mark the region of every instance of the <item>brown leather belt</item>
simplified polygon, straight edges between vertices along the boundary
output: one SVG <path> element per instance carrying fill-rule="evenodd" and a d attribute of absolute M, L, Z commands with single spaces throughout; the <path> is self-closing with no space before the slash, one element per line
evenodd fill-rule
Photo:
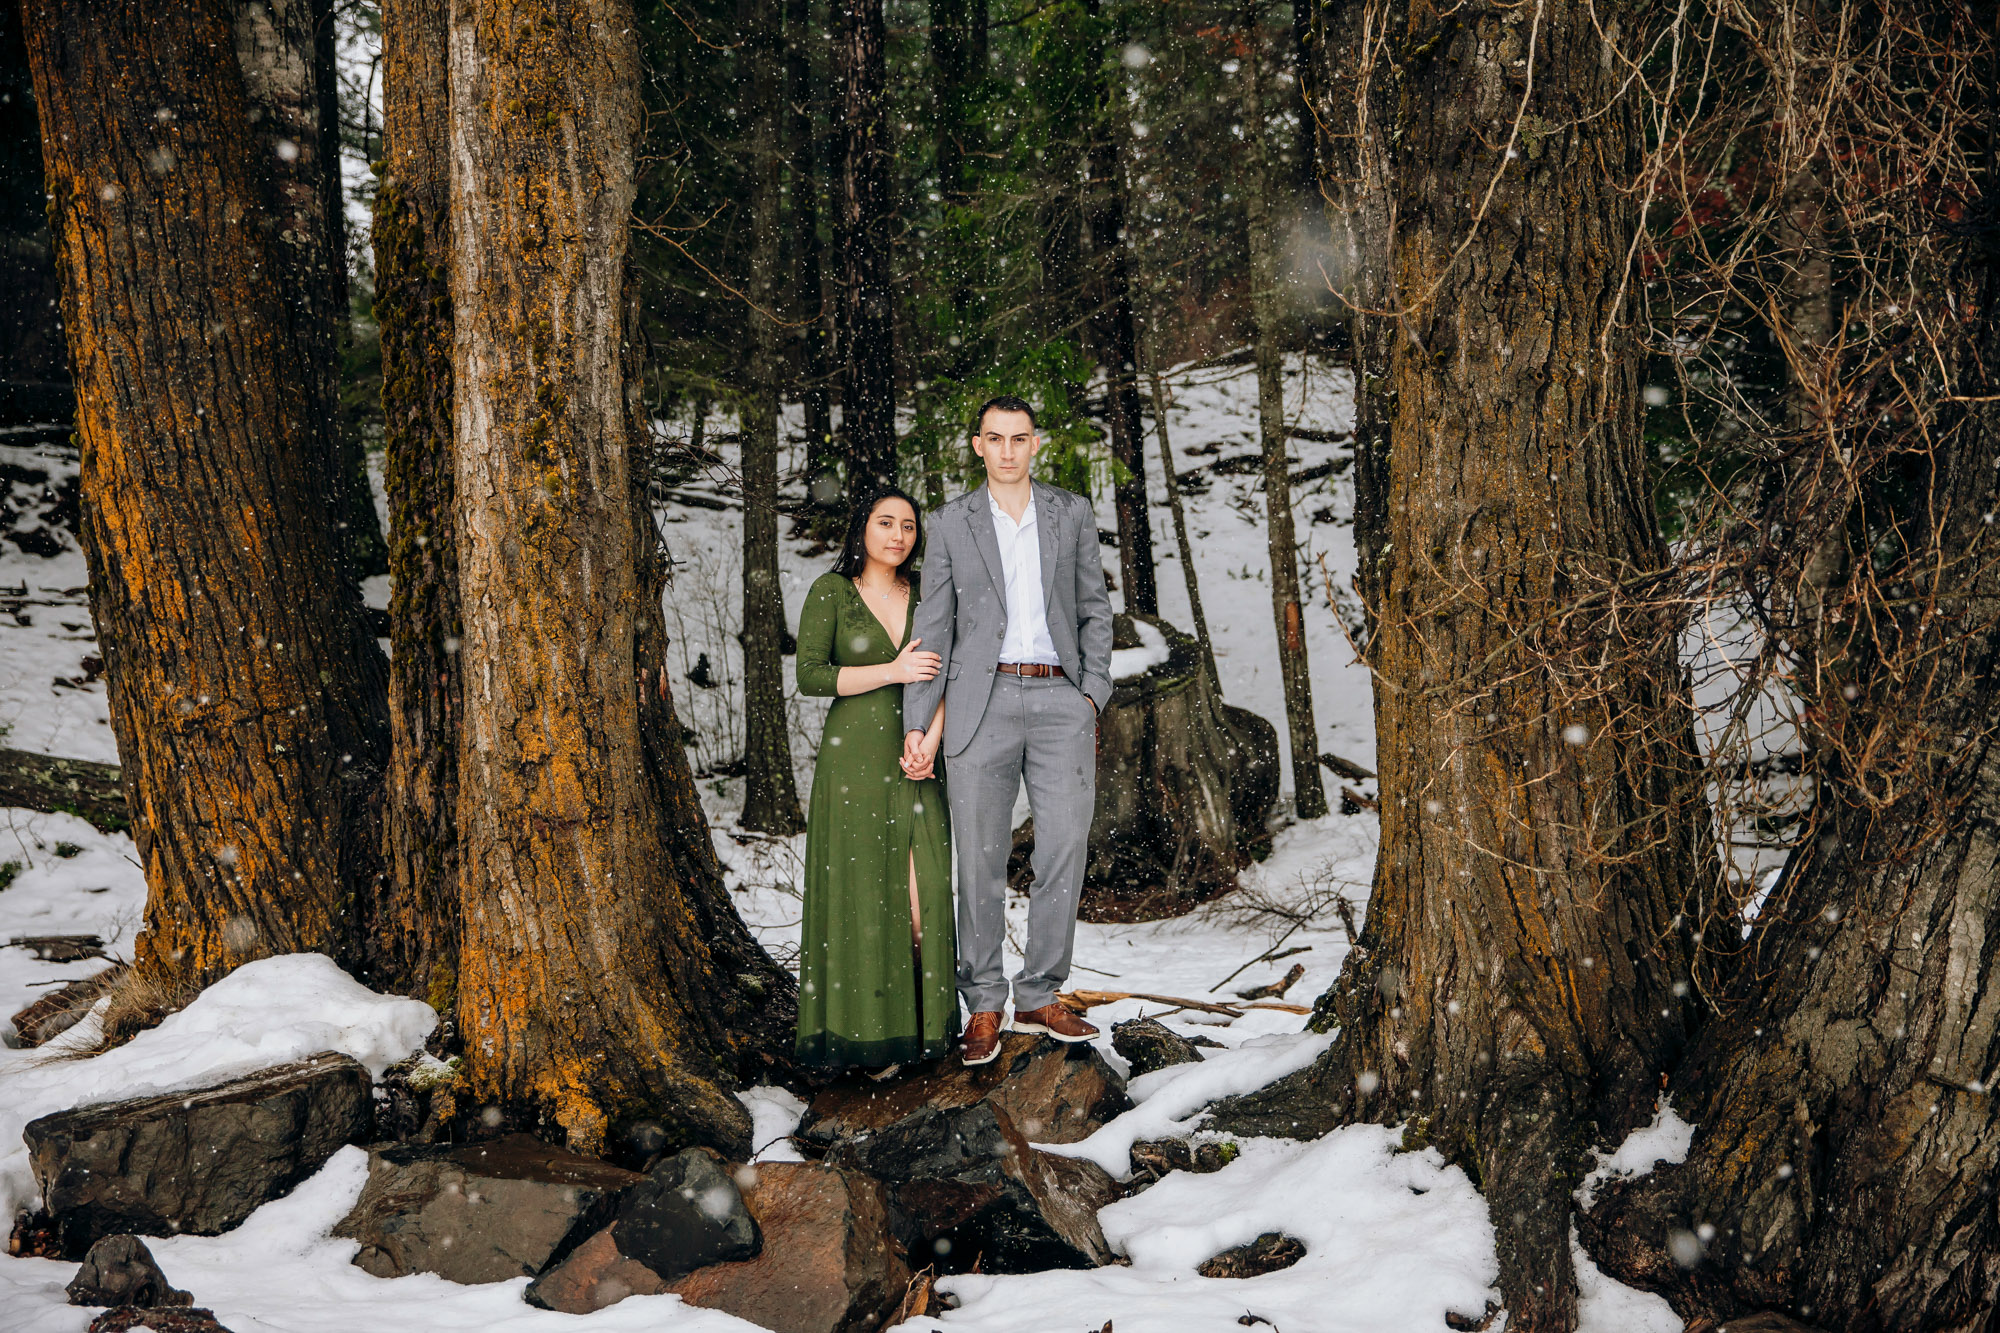
<path fill-rule="evenodd" d="M 1001 673 L 1031 678 L 1065 677 L 1061 665 L 1013 663 L 1002 663 L 996 667 Z"/>

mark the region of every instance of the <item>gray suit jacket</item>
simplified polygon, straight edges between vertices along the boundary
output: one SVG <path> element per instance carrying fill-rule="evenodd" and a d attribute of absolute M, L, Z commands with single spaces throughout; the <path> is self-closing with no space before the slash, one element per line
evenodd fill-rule
<path fill-rule="evenodd" d="M 938 509 L 927 521 L 920 602 L 911 635 L 944 659 L 937 678 L 904 687 L 905 730 L 927 728 L 942 695 L 946 708 L 943 754 L 960 754 L 975 735 L 990 697 L 1007 622 L 1004 575 L 987 489 L 984 485 Z M 1111 696 L 1112 609 L 1104 577 L 1094 512 L 1082 496 L 1034 481 L 1042 585 L 1050 635 L 1067 679 L 1080 687 L 1101 712 Z"/>

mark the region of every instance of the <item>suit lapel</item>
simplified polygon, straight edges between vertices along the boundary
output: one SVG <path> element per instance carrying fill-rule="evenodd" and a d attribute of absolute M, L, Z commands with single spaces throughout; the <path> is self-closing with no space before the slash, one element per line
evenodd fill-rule
<path fill-rule="evenodd" d="M 1004 571 L 997 542 L 997 535 L 992 516 L 990 497 L 986 486 L 982 485 L 968 497 L 968 523 L 993 585 L 999 594 L 999 601 L 1004 609 L 1006 601 L 1006 589 Z"/>
<path fill-rule="evenodd" d="M 1052 614 L 1058 546 L 1058 510 L 1051 488 L 1035 483 L 1032 487 L 1037 513 L 1037 532 L 1045 615 Z"/>

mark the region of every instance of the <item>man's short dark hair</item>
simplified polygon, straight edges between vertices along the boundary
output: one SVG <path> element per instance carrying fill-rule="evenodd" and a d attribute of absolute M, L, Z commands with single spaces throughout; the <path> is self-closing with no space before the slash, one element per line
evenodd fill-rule
<path fill-rule="evenodd" d="M 1038 428 L 1038 422 L 1033 408 L 1025 399 L 1012 395 L 1000 395 L 987 400 L 980 408 L 975 417 L 972 434 L 976 437 L 982 432 L 985 415 L 992 411 L 998 410 L 1025 414 L 1029 418 L 1032 428 Z"/>

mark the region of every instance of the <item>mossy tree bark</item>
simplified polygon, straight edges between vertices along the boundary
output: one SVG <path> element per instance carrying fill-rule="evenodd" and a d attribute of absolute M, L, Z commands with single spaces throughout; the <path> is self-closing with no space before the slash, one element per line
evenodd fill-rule
<path fill-rule="evenodd" d="M 885 40 L 882 0 L 835 0 L 841 10 L 836 39 L 836 73 L 841 92 L 842 152 L 840 238 L 842 254 L 840 348 L 842 367 L 842 427 L 848 498 L 853 502 L 898 478 L 895 419 L 893 270 L 890 249 L 890 148 L 886 93 Z"/>
<path fill-rule="evenodd" d="M 383 665 L 350 580 L 340 577 L 327 493 L 334 418 L 314 410 L 316 335 L 295 303 L 268 147 L 251 128 L 253 104 L 236 56 L 236 5 L 219 0 L 163 8 L 120 0 L 36 0 L 24 7 L 82 440 L 83 538 L 133 831 L 148 883 L 146 926 L 135 951 L 138 968 L 170 983 L 205 983 L 252 957 L 315 950 L 357 964 L 362 901 L 378 883 L 381 776 L 387 744 Z"/>
<path fill-rule="evenodd" d="M 1365 931 L 1317 1016 L 1340 1027 L 1338 1042 L 1309 1073 L 1225 1108 L 1221 1123 L 1311 1134 L 1345 1120 L 1401 1121 L 1467 1169 L 1483 1190 L 1497 1234 L 1500 1281 L 1512 1329 L 1569 1330 L 1577 1318 L 1569 1223 L 1590 1146 L 1644 1123 L 1693 1023 L 1691 903 L 1715 881 L 1672 619 L 1645 606 L 1635 590 L 1665 566 L 1639 430 L 1638 350 L 1617 311 L 1634 219 L 1622 186 L 1636 171 L 1638 134 L 1587 3 L 1547 0 L 1533 7 L 1464 11 L 1408 33 L 1391 201 L 1398 221 L 1391 266 L 1402 324 L 1389 358 L 1395 396 L 1374 670 L 1383 834 Z"/>
<path fill-rule="evenodd" d="M 1281 282 L 1281 243 L 1270 206 L 1271 175 L 1264 111 L 1264 58 L 1259 5 L 1252 3 L 1243 9 L 1242 26 L 1248 45 L 1243 61 L 1244 147 L 1240 158 L 1251 275 L 1251 299 L 1267 513 L 1267 532 L 1275 629 L 1286 712 L 1296 812 L 1303 819 L 1319 818 L 1328 810 L 1318 758 L 1319 748 L 1313 708 L 1288 460 L 1288 431 L 1284 414 L 1282 349 L 1279 342 L 1284 316 Z"/>
<path fill-rule="evenodd" d="M 376 314 L 381 336 L 386 488 L 390 507 L 391 653 L 389 688 L 392 740 L 385 825 L 389 874 L 368 934 L 379 974 L 449 1013 L 453 1009 L 459 910 L 457 870 L 457 779 L 462 684 L 457 646 L 461 634 L 452 445 L 452 307 L 450 294 L 447 0 L 386 0 L 382 8 L 384 160 L 375 206 Z"/>
<path fill-rule="evenodd" d="M 745 699 L 745 799 L 739 823 L 745 828 L 785 836 L 805 830 L 793 770 L 783 679 L 782 650 L 785 611 L 779 582 L 778 513 L 779 414 L 782 370 L 777 305 L 783 141 L 782 30 L 778 0 L 754 0 L 750 29 L 754 113 L 750 208 L 753 233 L 749 297 L 752 340 L 747 387 L 742 409 L 743 545 L 742 635 Z"/>
<path fill-rule="evenodd" d="M 464 690 L 458 818 L 463 927 L 457 990 L 469 1102 L 497 1106 L 505 1120 L 601 1153 L 627 1125 L 655 1121 L 670 1142 L 706 1142 L 733 1154 L 748 1150 L 749 1116 L 732 1095 L 737 1055 L 723 1023 L 742 982 L 720 971 L 702 929 L 703 886 L 691 881 L 684 852 L 705 831 L 698 808 L 673 808 L 647 730 L 665 685 L 651 521 L 636 478 L 627 261 L 640 115 L 638 51 L 629 4 L 598 0 L 563 7 L 481 0 L 453 5 L 449 38 L 455 454 Z"/>

